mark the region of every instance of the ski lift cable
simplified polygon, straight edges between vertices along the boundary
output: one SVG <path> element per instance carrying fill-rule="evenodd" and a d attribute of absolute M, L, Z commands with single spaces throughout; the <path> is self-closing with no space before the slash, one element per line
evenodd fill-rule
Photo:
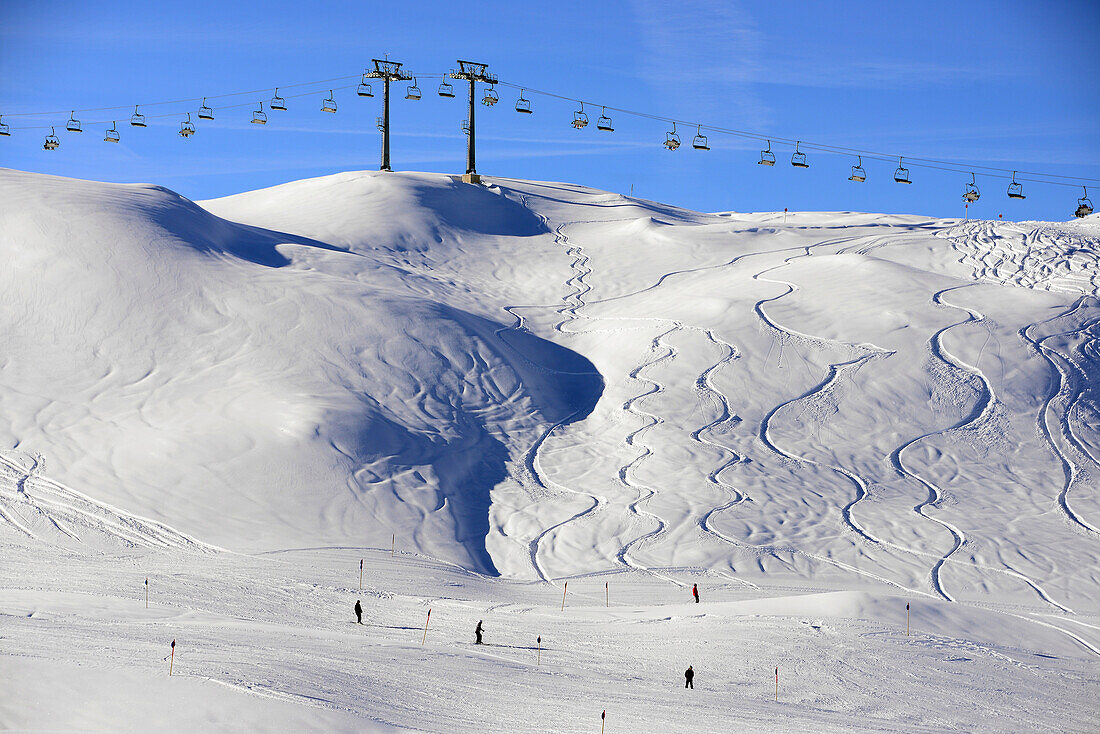
<path fill-rule="evenodd" d="M 589 104 L 633 116 L 662 122 L 705 127 L 711 131 L 757 141 L 769 140 L 790 145 L 800 142 L 804 148 L 843 155 L 862 155 L 874 160 L 893 161 L 900 156 L 855 148 L 808 142 L 804 140 L 740 130 L 689 120 L 659 115 L 566 96 L 524 85 L 522 89 L 532 93 L 565 101 Z M 1055 178 L 1076 181 L 1100 181 L 1096 178 L 1063 175 L 988 166 L 929 158 L 905 156 L 911 165 L 970 174 L 975 169 L 1009 175 L 995 175 L 991 173 L 983 173 L 986 177 L 1009 178 L 1013 170 L 1019 175 L 1041 176 L 1046 179 Z M 520 85 L 500 79 L 498 85 L 519 89 Z M 1045 180 L 1041 182 L 1054 184 L 1058 182 Z M 953 166 L 957 168 L 940 168 L 940 166 Z"/>
<path fill-rule="evenodd" d="M 325 92 L 357 88 L 357 84 L 330 87 L 293 94 L 280 95 L 285 99 L 292 99 L 326 94 Z M 177 118 L 192 110 L 185 110 L 143 115 L 149 120 L 169 118 Z M 256 102 L 249 101 L 218 106 L 217 110 L 224 110 L 250 107 Z M 39 125 L 37 126 L 28 126 L 12 127 L 11 130 L 41 130 L 53 127 L 49 125 Z M 81 125 L 93 125 L 104 124 L 114 121 L 114 117 L 112 119 L 81 121 Z M 271 88 L 265 88 L 256 92 L 263 93 L 269 92 Z M 207 97 L 208 101 L 216 97 Z M 221 95 L 224 97 L 233 95 Z M 102 108 L 106 109 L 116 109 L 114 108 Z M 202 98 L 197 98 L 199 102 Z"/>
<path fill-rule="evenodd" d="M 861 155 L 873 160 L 891 162 L 899 156 L 874 151 L 807 141 L 707 124 L 694 120 L 681 119 L 588 101 L 501 80 L 496 84 L 566 101 L 581 103 L 644 119 L 696 127 L 700 130 L 705 126 L 709 131 L 760 142 L 768 140 L 789 145 L 799 142 L 805 149 L 840 155 Z M 1069 186 L 1081 185 L 1068 181 L 1100 183 L 1100 178 L 1074 176 L 996 167 L 912 156 L 905 156 L 911 166 L 957 173 L 969 173 L 978 169 L 985 177 L 1010 179 L 1013 171 L 1019 180 L 1034 183 Z M 335 82 L 352 80 L 361 81 L 362 73 L 351 75 L 286 85 L 277 85 L 281 89 L 292 89 L 321 85 L 333 89 L 355 88 L 357 84 L 333 86 Z M 266 86 L 260 89 L 205 96 L 206 100 L 218 100 L 247 95 L 251 96 L 268 92 L 274 86 Z M 181 99 L 139 104 L 140 107 L 150 108 L 201 101 L 202 97 Z M 31 118 L 65 114 L 63 110 L 50 112 L 20 113 L 4 113 L 7 118 Z M 71 114 L 129 109 L 135 105 L 127 104 L 116 106 L 70 110 Z M 426 79 L 447 79 L 450 74 L 434 72 L 423 73 L 418 72 L 414 76 Z M 145 115 L 148 119 L 178 117 L 187 111 L 174 111 L 153 115 Z M 11 130 L 45 130 L 49 125 L 12 126 Z M 237 104 L 219 105 L 220 110 L 248 106 L 254 102 L 250 101 Z M 322 93 L 323 88 L 284 97 L 295 98 Z M 89 125 L 104 124 L 112 121 L 118 115 L 112 115 L 112 119 L 89 121 L 82 123 Z"/>

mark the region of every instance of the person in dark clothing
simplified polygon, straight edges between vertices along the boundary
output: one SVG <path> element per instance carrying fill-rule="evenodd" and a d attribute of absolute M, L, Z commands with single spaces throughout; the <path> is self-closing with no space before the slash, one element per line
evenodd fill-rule
<path fill-rule="evenodd" d="M 358 624 L 362 624 L 362 609 L 361 605 L 360 600 L 357 600 L 354 606 L 354 610 L 356 615 Z"/>
<path fill-rule="evenodd" d="M 689 665 L 688 669 L 685 672 L 685 676 L 686 680 L 685 684 L 685 688 L 694 688 L 693 682 L 694 674 L 693 668 Z"/>
<path fill-rule="evenodd" d="M 696 604 L 700 602 L 699 592 L 698 591 L 697 584 L 693 584 L 692 593 Z"/>
<path fill-rule="evenodd" d="M 476 640 L 475 644 L 483 644 L 482 639 L 483 628 L 483 624 L 480 619 L 475 629 Z"/>

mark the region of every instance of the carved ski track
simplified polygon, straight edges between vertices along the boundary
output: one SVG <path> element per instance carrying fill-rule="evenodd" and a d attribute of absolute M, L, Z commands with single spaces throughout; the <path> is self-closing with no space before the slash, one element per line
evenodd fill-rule
<path fill-rule="evenodd" d="M 1059 395 L 1072 396 L 1059 422 L 1067 420 L 1070 405 L 1079 398 L 1081 390 L 1075 390 L 1070 387 L 1072 380 L 1056 358 L 1065 359 L 1062 354 L 1044 344 L 1047 339 L 1079 333 L 1083 329 L 1076 329 L 1051 335 L 1037 340 L 1028 335 L 1028 331 L 1038 325 L 1064 317 L 1084 307 L 1089 297 L 1081 297 L 1074 306 L 1052 318 L 1028 325 L 1017 332 L 1049 365 L 1052 373 L 1058 375 L 1058 382 L 1048 395 L 1037 413 L 1037 427 L 1054 454 L 1059 460 L 1063 468 L 1064 482 L 1057 499 L 1059 507 L 1070 521 L 1090 532 L 1100 535 L 1100 529 L 1080 517 L 1070 506 L 1068 500 L 1069 491 L 1077 479 L 1079 472 L 1077 465 L 1066 456 L 1051 432 L 1048 421 L 1051 404 Z M 1082 328 L 1089 329 L 1100 320 Z"/>
<path fill-rule="evenodd" d="M 95 499 L 41 475 L 38 470 L 42 463 L 40 458 L 36 458 L 30 471 L 15 461 L 0 454 L 0 468 L 13 473 L 20 478 L 14 481 L 14 491 L 4 491 L 4 482 L 0 480 L 0 515 L 22 532 L 33 538 L 38 537 L 12 516 L 18 516 L 16 505 L 22 505 L 39 514 L 60 532 L 74 540 L 81 541 L 79 535 L 69 527 L 67 520 L 79 521 L 128 545 L 186 549 L 204 552 L 223 552 L 221 548 L 199 541 L 160 522 L 137 516 Z"/>
<path fill-rule="evenodd" d="M 793 293 L 798 287 L 794 284 L 786 281 L 763 277 L 765 273 L 786 266 L 794 259 L 811 256 L 810 249 L 826 243 L 804 247 L 804 254 L 787 258 L 781 263 L 754 274 L 753 278 L 786 286 L 787 291 L 774 297 L 759 300 L 754 307 L 755 312 L 764 324 L 777 332 L 815 341 L 835 344 L 851 349 L 861 349 L 870 353 L 848 361 L 830 365 L 829 372 L 823 381 L 806 393 L 775 406 L 763 419 L 759 431 L 759 436 L 764 445 L 781 457 L 827 468 L 847 478 L 856 487 L 856 495 L 840 512 L 845 525 L 868 543 L 885 543 L 859 526 L 852 517 L 852 508 L 868 494 L 867 482 L 857 474 L 841 467 L 830 465 L 784 451 L 773 442 L 769 434 L 769 422 L 782 408 L 830 388 L 840 377 L 844 368 L 851 367 L 858 369 L 865 362 L 880 356 L 890 356 L 895 352 L 870 344 L 851 344 L 801 333 L 779 325 L 768 316 L 764 309 L 764 304 L 776 301 Z"/>

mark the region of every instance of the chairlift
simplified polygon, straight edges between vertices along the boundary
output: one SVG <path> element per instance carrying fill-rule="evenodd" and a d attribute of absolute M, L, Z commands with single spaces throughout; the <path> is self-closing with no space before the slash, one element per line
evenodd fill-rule
<path fill-rule="evenodd" d="M 0 116 L 0 136 L 10 136 L 10 129 L 8 125 L 2 122 L 2 116 Z"/>
<path fill-rule="evenodd" d="M 597 129 L 603 131 L 614 131 L 611 118 L 606 115 L 606 107 L 604 107 L 600 116 L 597 121 Z"/>
<path fill-rule="evenodd" d="M 1023 185 L 1015 181 L 1015 171 L 1013 171 L 1012 180 L 1007 191 L 1008 198 L 1021 199 L 1025 199 L 1026 197 L 1023 193 L 1022 186 Z"/>
<path fill-rule="evenodd" d="M 253 111 L 253 115 L 251 121 L 252 124 L 266 125 L 268 119 L 266 114 L 263 110 L 263 104 L 261 100 L 258 110 Z"/>
<path fill-rule="evenodd" d="M 530 100 L 526 99 L 523 94 L 524 90 L 521 90 L 521 93 L 516 103 L 515 108 L 517 112 L 528 114 L 532 113 L 531 103 Z"/>
<path fill-rule="evenodd" d="M 1078 206 L 1075 212 L 1075 216 L 1078 218 L 1082 218 L 1093 213 L 1094 209 L 1091 201 L 1087 196 L 1087 187 L 1083 187 L 1084 191 L 1084 196 L 1078 200 Z"/>
<path fill-rule="evenodd" d="M 770 139 L 767 142 L 767 149 L 761 151 L 761 157 L 758 163 L 759 165 L 774 166 L 776 161 L 774 154 L 771 150 L 770 143 Z"/>
<path fill-rule="evenodd" d="M 82 132 L 81 123 L 75 119 L 75 111 L 73 111 L 66 125 L 66 129 L 71 132 Z"/>
<path fill-rule="evenodd" d="M 491 84 L 490 87 L 486 90 L 482 99 L 482 103 L 486 106 L 492 107 L 494 105 L 499 101 L 499 96 Z"/>
<path fill-rule="evenodd" d="M 285 99 L 278 95 L 278 88 L 276 88 L 275 93 L 269 104 L 270 109 L 274 110 L 285 111 L 287 110 Z"/>
<path fill-rule="evenodd" d="M 385 126 L 383 117 L 376 117 L 376 125 L 377 129 L 381 132 L 385 132 Z"/>
<path fill-rule="evenodd" d="M 676 132 L 676 123 L 673 121 L 673 126 L 671 131 L 666 132 L 666 138 L 664 142 L 664 146 L 671 151 L 674 151 L 679 148 L 681 143 L 678 135 Z"/>
<path fill-rule="evenodd" d="M 701 124 L 697 130 L 697 135 L 693 138 L 692 148 L 699 150 L 710 150 L 707 137 L 701 133 Z"/>
<path fill-rule="evenodd" d="M 464 119 L 461 125 L 461 129 L 466 135 L 470 135 L 470 127 L 468 119 Z"/>
<path fill-rule="evenodd" d="M 197 113 L 198 119 L 212 120 L 214 119 L 213 110 L 206 105 L 206 99 L 204 96 L 202 105 Z"/>
<path fill-rule="evenodd" d="M 415 76 L 413 79 L 413 84 L 407 88 L 406 99 L 413 100 L 420 100 L 422 96 L 421 91 L 417 85 Z"/>
<path fill-rule="evenodd" d="M 573 127 L 577 129 L 581 129 L 587 126 L 589 121 L 587 116 L 583 109 L 583 102 L 581 102 L 579 110 L 574 112 L 574 117 L 572 123 Z"/>
<path fill-rule="evenodd" d="M 980 197 L 980 192 L 976 184 L 975 176 L 972 172 L 972 182 L 966 184 L 966 188 L 962 198 L 965 202 L 970 203 L 976 202 Z"/>
<path fill-rule="evenodd" d="M 361 97 L 373 97 L 373 94 L 371 84 L 367 82 L 368 76 L 363 74 L 361 81 L 357 88 L 357 95 Z"/>
<path fill-rule="evenodd" d="M 116 143 L 120 142 L 120 136 L 117 130 L 117 122 L 113 122 L 111 129 L 106 130 L 104 140 L 104 142 Z"/>
<path fill-rule="evenodd" d="M 899 183 L 907 184 L 911 184 L 911 182 L 908 168 L 903 167 L 902 163 L 903 159 L 899 156 L 899 165 L 894 174 L 894 180 Z"/>
<path fill-rule="evenodd" d="M 857 165 L 851 167 L 851 174 L 848 180 L 856 182 L 865 182 L 866 178 L 866 173 L 862 166 L 861 155 L 856 157 L 859 159 Z"/>
<path fill-rule="evenodd" d="M 806 154 L 799 151 L 800 141 L 796 141 L 796 150 L 791 159 L 791 165 L 795 167 L 803 168 L 807 168 L 810 166 L 807 162 Z"/>
<path fill-rule="evenodd" d="M 60 144 L 60 142 L 55 133 L 55 129 L 51 126 L 51 134 L 45 137 L 44 146 L 43 146 L 45 150 L 54 150 L 58 148 Z"/>
<path fill-rule="evenodd" d="M 334 98 L 332 90 L 331 89 L 329 97 L 323 100 L 321 111 L 333 113 L 336 113 L 337 109 L 337 104 Z"/>
<path fill-rule="evenodd" d="M 145 116 L 139 113 L 138 106 L 135 106 L 135 111 L 131 118 L 130 122 L 131 126 L 144 128 L 147 127 Z"/>
<path fill-rule="evenodd" d="M 451 85 L 444 77 L 444 79 L 438 88 L 437 92 L 440 97 L 449 98 L 454 98 L 455 96 L 453 85 Z"/>
<path fill-rule="evenodd" d="M 187 138 L 196 133 L 195 127 L 190 118 L 190 113 L 188 113 L 187 120 L 181 123 L 181 128 L 179 131 L 179 135 L 184 138 Z"/>

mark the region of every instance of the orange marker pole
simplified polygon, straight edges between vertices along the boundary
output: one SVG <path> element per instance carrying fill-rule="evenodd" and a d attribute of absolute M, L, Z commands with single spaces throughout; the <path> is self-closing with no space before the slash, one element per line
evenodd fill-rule
<path fill-rule="evenodd" d="M 422 646 L 426 640 L 426 635 L 428 627 L 430 620 L 431 609 L 429 609 L 425 625 L 424 632 L 422 639 Z"/>
<path fill-rule="evenodd" d="M 784 223 L 785 225 L 787 218 L 787 214 L 788 210 L 785 206 L 784 211 Z"/>
<path fill-rule="evenodd" d="M 541 636 L 537 636 L 537 647 L 538 651 L 537 656 L 537 665 L 541 665 Z"/>
<path fill-rule="evenodd" d="M 174 649 L 176 645 L 176 640 L 175 642 L 174 638 L 171 644 L 170 663 L 170 671 L 169 675 L 172 676 L 172 672 L 174 665 Z"/>
<path fill-rule="evenodd" d="M 568 584 L 568 582 L 565 582 L 565 585 L 563 591 L 563 600 L 562 602 L 561 609 L 563 612 L 564 608 L 565 602 Z"/>
<path fill-rule="evenodd" d="M 363 559 L 361 559 L 360 564 L 360 570 L 359 589 L 361 592 L 362 588 L 363 565 Z"/>

